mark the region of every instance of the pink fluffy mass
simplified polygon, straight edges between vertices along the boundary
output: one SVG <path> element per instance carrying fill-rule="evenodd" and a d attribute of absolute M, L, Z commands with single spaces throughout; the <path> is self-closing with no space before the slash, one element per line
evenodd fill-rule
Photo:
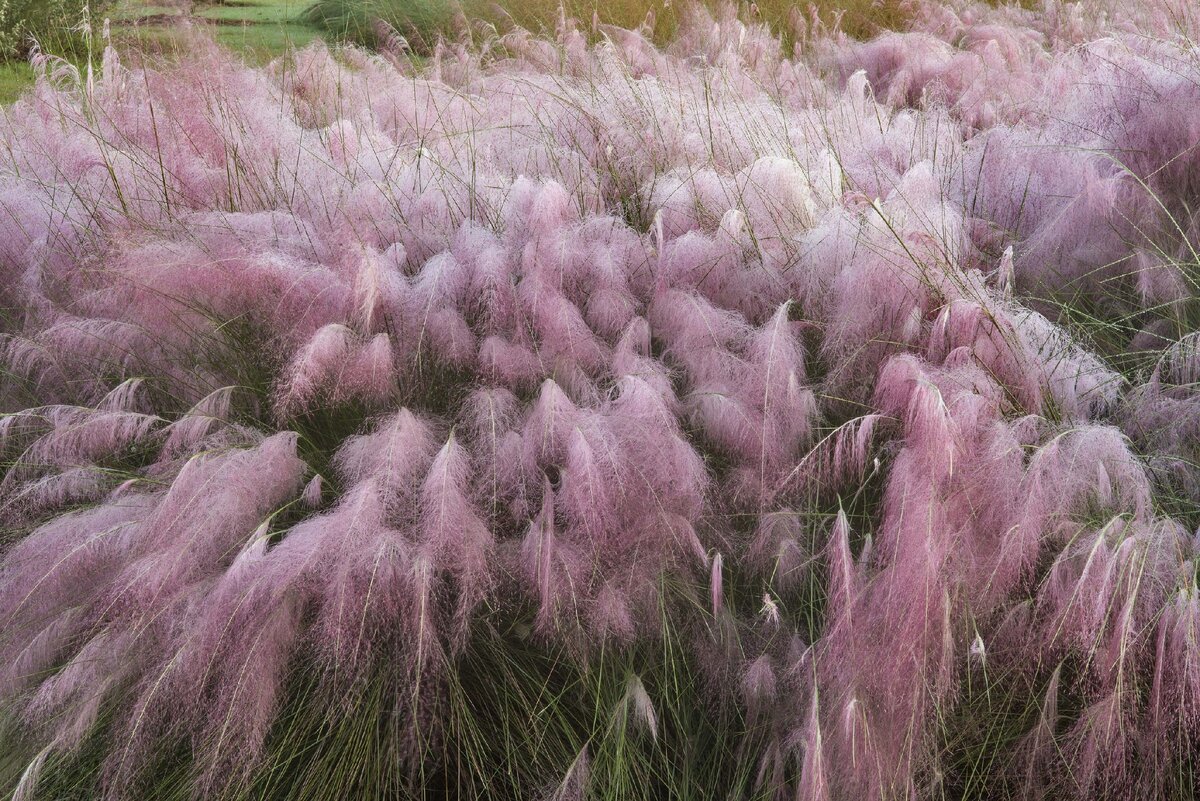
<path fill-rule="evenodd" d="M 1177 0 L 1046 3 L 1040 9 L 918 2 L 911 28 L 861 42 L 814 24 L 791 51 L 745 14 L 694 12 L 664 48 L 633 31 L 593 31 L 567 20 L 547 36 L 514 30 L 441 44 L 428 60 L 317 44 L 253 69 L 200 38 L 183 65 L 131 67 L 112 49 L 86 74 L 42 56 L 38 84 L 0 116 L 0 711 L 19 761 L 15 797 L 43 798 L 46 766 L 96 752 L 95 798 L 141 798 L 163 749 L 182 749 L 191 798 L 252 797 L 301 686 L 333 716 L 348 697 L 387 706 L 402 784 L 419 797 L 423 764 L 462 734 L 451 698 L 480 642 L 519 629 L 525 645 L 576 664 L 679 647 L 695 670 L 698 707 L 757 731 L 744 797 L 814 801 L 927 798 L 1192 798 L 1200 729 L 1200 12 Z M 682 741 L 659 684 L 630 673 L 618 706 L 653 749 Z M 603 757 L 594 743 L 527 797 L 584 798 Z"/>

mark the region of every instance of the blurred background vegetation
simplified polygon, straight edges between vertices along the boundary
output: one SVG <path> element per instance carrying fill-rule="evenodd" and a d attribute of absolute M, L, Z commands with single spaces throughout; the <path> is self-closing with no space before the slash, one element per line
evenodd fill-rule
<path fill-rule="evenodd" d="M 640 27 L 659 43 L 671 39 L 686 9 L 687 0 L 459 0 L 451 3 L 444 0 L 317 0 L 304 12 L 304 18 L 331 36 L 370 46 L 375 43 L 381 20 L 407 38 L 417 53 L 429 48 L 438 36 L 455 35 L 466 19 L 494 24 L 501 31 L 514 24 L 535 31 L 547 28 L 552 30 L 561 10 L 590 28 L 592 21 L 631 29 Z M 813 9 L 827 26 L 836 23 L 848 33 L 859 38 L 867 38 L 880 30 L 901 28 L 906 18 L 903 0 L 787 0 L 760 0 L 737 3 L 742 20 L 765 22 L 788 40 L 794 33 L 794 18 L 807 19 Z M 722 0 L 697 0 L 701 4 L 716 10 Z"/>
<path fill-rule="evenodd" d="M 169 57 L 182 51 L 186 38 L 181 35 L 186 26 L 206 26 L 217 41 L 243 54 L 250 63 L 262 63 L 320 36 L 332 41 L 374 46 L 389 27 L 405 37 L 416 54 L 427 53 L 441 36 L 457 37 L 469 20 L 491 24 L 502 32 L 515 24 L 535 31 L 553 29 L 562 8 L 590 31 L 592 21 L 645 30 L 658 42 L 669 39 L 678 25 L 685 0 L 353 0 L 0 0 L 0 103 L 10 102 L 34 80 L 28 58 L 35 48 L 81 64 L 87 61 L 90 42 L 94 55 L 102 49 L 101 32 L 108 19 L 111 38 L 123 52 Z M 903 27 L 905 16 L 903 0 L 759 0 L 738 5 L 742 19 L 764 21 L 789 39 L 794 34 L 794 17 L 808 18 L 811 6 L 827 25 L 836 22 L 851 35 L 865 39 L 880 29 Z M 713 8 L 721 0 L 698 0 Z"/>
<path fill-rule="evenodd" d="M 92 3 L 90 11 L 88 0 L 0 0 L 0 57 L 9 60 L 26 57 L 36 41 L 44 48 L 70 54 L 84 48 L 88 18 L 105 12 L 103 0 Z"/>

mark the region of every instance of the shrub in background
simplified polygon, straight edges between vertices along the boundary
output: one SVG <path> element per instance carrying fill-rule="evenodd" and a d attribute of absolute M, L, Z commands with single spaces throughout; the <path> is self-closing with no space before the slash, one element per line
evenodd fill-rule
<path fill-rule="evenodd" d="M 101 21 L 103 9 L 107 4 L 85 0 L 0 0 L 0 60 L 26 57 L 35 41 L 44 51 L 62 54 L 86 53 L 87 44 L 84 32 L 85 26 Z"/>
<path fill-rule="evenodd" d="M 413 46 L 426 51 L 436 43 L 438 37 L 451 35 L 456 17 L 456 6 L 439 0 L 319 0 L 303 11 L 301 19 L 316 26 L 335 39 L 353 42 L 369 46 L 377 46 L 388 28 L 396 30 L 406 37 Z"/>

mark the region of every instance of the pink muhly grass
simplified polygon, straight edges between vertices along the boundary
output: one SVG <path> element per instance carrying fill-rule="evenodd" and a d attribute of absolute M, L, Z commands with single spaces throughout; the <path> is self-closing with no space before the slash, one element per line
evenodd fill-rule
<path fill-rule="evenodd" d="M 407 409 L 401 409 L 395 414 L 380 421 L 372 433 L 348 437 L 339 448 L 334 458 L 334 467 L 348 483 L 375 480 L 399 515 L 414 513 L 412 505 L 415 501 L 414 485 L 419 475 L 427 471 L 436 449 L 436 441 L 430 426 Z"/>
<path fill-rule="evenodd" d="M 546 636 L 563 627 L 567 627 L 581 600 L 583 571 L 587 565 L 587 560 L 572 544 L 563 540 L 558 534 L 555 521 L 555 495 L 547 480 L 542 491 L 542 505 L 540 513 L 533 519 L 521 546 L 521 557 L 525 572 L 531 581 L 538 606 L 535 625 Z"/>
<path fill-rule="evenodd" d="M 231 385 L 213 391 L 196 403 L 182 416 L 164 429 L 166 436 L 163 446 L 164 453 L 181 455 L 190 452 L 194 452 L 201 442 L 216 429 L 230 422 L 233 396 L 236 388 Z"/>
<path fill-rule="evenodd" d="M 810 434 L 815 405 L 811 391 L 805 385 L 804 351 L 796 339 L 788 318 L 790 304 L 784 303 L 771 319 L 751 340 L 748 347 L 748 356 L 757 369 L 756 383 L 762 386 L 762 397 L 758 404 L 762 410 L 763 420 L 759 460 L 764 474 L 769 470 L 774 473 L 795 454 L 795 450 Z"/>
<path fill-rule="evenodd" d="M 542 283 L 539 277 L 527 277 L 520 286 L 521 300 L 538 340 L 539 350 L 548 359 L 566 364 L 577 365 L 586 371 L 597 370 L 606 356 L 606 349 L 603 343 L 589 327 L 579 307 L 552 285 Z"/>
<path fill-rule="evenodd" d="M 197 759 L 202 767 L 201 786 L 221 786 L 245 777 L 245 772 L 261 751 L 282 693 L 283 668 L 299 633 L 299 610 L 292 604 L 284 603 L 267 618 L 256 621 L 253 637 L 240 637 L 242 653 L 228 660 L 224 673 L 217 680 L 225 695 L 219 696 L 212 711 L 216 712 L 208 727 L 205 747 Z M 224 772 L 232 769 L 232 776 Z"/>
<path fill-rule="evenodd" d="M 590 762 L 586 744 L 571 763 L 563 778 L 548 797 L 549 801 L 577 801 L 586 797 L 585 791 L 588 783 L 590 772 Z"/>
<path fill-rule="evenodd" d="M 1074 780 L 1082 792 L 1096 792 L 1102 781 L 1111 787 L 1124 787 L 1128 779 L 1127 774 L 1130 722 L 1125 719 L 1128 711 L 1123 709 L 1124 701 L 1119 691 L 1115 691 L 1087 707 L 1068 735 L 1075 753 L 1077 772 Z"/>
<path fill-rule="evenodd" d="M 741 690 L 744 701 L 749 708 L 756 711 L 762 705 L 768 705 L 775 701 L 777 689 L 777 679 L 769 657 L 765 655 L 759 657 L 747 665 L 742 678 Z"/>
<path fill-rule="evenodd" d="M 635 623 L 621 588 L 608 584 L 600 590 L 593 602 L 589 617 L 591 628 L 602 640 L 611 640 L 621 644 L 632 641 L 636 633 Z"/>
<path fill-rule="evenodd" d="M 148 437 L 152 430 L 163 422 L 161 418 L 126 408 L 135 404 L 138 381 L 124 383 L 108 394 L 96 408 L 57 405 L 32 409 L 6 417 L 0 430 L 0 446 L 23 441 L 29 442 L 15 457 L 0 484 L 0 492 L 11 492 L 23 480 L 28 480 L 49 469 L 67 469 L 99 463 L 135 446 Z"/>
<path fill-rule="evenodd" d="M 710 590 L 712 611 L 713 617 L 719 617 L 724 607 L 724 582 L 723 559 L 722 554 L 716 553 L 711 560 L 710 579 Z"/>
<path fill-rule="evenodd" d="M 98 761 L 71 778 L 76 791 L 123 798 L 151 790 L 159 754 L 181 754 L 192 795 L 247 794 L 283 775 L 332 793 L 421 793 L 432 776 L 453 796 L 492 776 L 501 795 L 573 798 L 627 786 L 670 795 L 673 779 L 812 799 L 907 796 L 985 785 L 1074 798 L 1177 795 L 1200 729 L 1200 604 L 1196 588 L 1200 341 L 1190 329 L 1197 239 L 1200 19 L 1180 2 L 1046 2 L 1042 9 L 914 2 L 906 28 L 859 41 L 819 15 L 790 14 L 792 53 L 763 20 L 766 8 L 690 8 L 632 31 L 560 16 L 542 35 L 515 28 L 438 44 L 418 62 L 399 55 L 399 35 L 385 31 L 377 54 L 313 44 L 261 69 L 240 64 L 197 36 L 182 65 L 125 64 L 108 48 L 99 75 L 38 55 L 39 82 L 0 119 L 0 599 L 0 703 L 23 731 L 5 790 L 40 798 L 74 759 Z M 492 724 L 531 721 L 536 754 Z"/>
<path fill-rule="evenodd" d="M 553 494 L 548 485 L 543 492 L 543 506 L 540 514 L 531 527 L 523 546 L 524 554 L 528 564 L 532 565 L 532 574 L 536 584 L 540 608 L 539 619 L 546 620 L 552 612 L 553 597 L 552 592 L 552 572 L 555 556 Z"/>
<path fill-rule="evenodd" d="M 886 364 L 881 372 L 877 389 L 879 406 L 885 411 L 903 419 L 910 447 L 917 451 L 928 450 L 921 455 L 928 467 L 944 473 L 948 477 L 953 475 L 957 435 L 954 422 L 939 385 L 929 379 L 917 361 L 911 357 L 897 357 Z"/>
<path fill-rule="evenodd" d="M 497 336 L 490 336 L 481 343 L 478 355 L 483 372 L 491 379 L 509 387 L 518 388 L 534 385 L 543 372 L 543 367 L 536 354 L 525 346 L 507 341 Z"/>
<path fill-rule="evenodd" d="M 1020 746 L 1020 753 L 1024 759 L 1022 764 L 1015 766 L 1020 773 L 1023 794 L 1029 797 L 1037 796 L 1042 783 L 1047 779 L 1045 772 L 1053 757 L 1056 745 L 1055 734 L 1059 716 L 1058 709 L 1058 696 L 1061 673 L 1061 665 L 1054 669 L 1041 701 L 1036 725 L 1025 737 Z"/>
<path fill-rule="evenodd" d="M 306 484 L 302 495 L 302 499 L 305 505 L 310 508 L 316 508 L 320 506 L 322 498 L 323 480 L 320 475 L 316 475 Z"/>
<path fill-rule="evenodd" d="M 849 543 L 850 527 L 849 522 L 844 512 L 839 511 L 830 535 L 828 556 L 829 568 L 829 595 L 827 616 L 835 626 L 854 626 L 851 617 L 857 590 L 857 571 Z"/>
<path fill-rule="evenodd" d="M 435 457 L 422 486 L 420 496 L 420 544 L 423 554 L 434 565 L 453 576 L 458 597 L 455 619 L 455 641 L 460 648 L 465 644 L 470 615 L 488 594 L 491 577 L 489 565 L 493 541 L 493 535 L 468 497 L 470 469 L 467 453 L 452 434 Z"/>
<path fill-rule="evenodd" d="M 1156 672 L 1152 713 L 1165 723 L 1174 718 L 1185 725 L 1194 725 L 1200 718 L 1200 660 L 1197 656 L 1196 645 L 1200 638 L 1200 602 L 1194 580 L 1191 586 L 1180 589 L 1171 603 L 1166 606 L 1159 627 Z"/>
<path fill-rule="evenodd" d="M 354 399 L 372 406 L 382 405 L 395 396 L 397 389 L 395 358 L 390 337 L 385 334 L 377 334 L 359 349 L 342 371 L 338 379 L 339 385 L 332 396 L 339 399 Z"/>
<path fill-rule="evenodd" d="M 566 448 L 565 469 L 561 473 L 562 487 L 560 496 L 564 510 L 569 519 L 599 545 L 603 543 L 605 536 L 612 528 L 615 517 L 614 503 L 621 490 L 621 477 L 618 470 L 618 456 L 616 436 L 598 421 L 592 424 L 582 423 L 571 432 Z"/>
<path fill-rule="evenodd" d="M 760 246 L 767 247 L 776 239 L 782 239 L 811 227 L 817 218 L 818 210 L 817 199 L 810 183 L 809 174 L 802 165 L 793 160 L 776 156 L 766 156 L 753 161 L 738 177 L 738 194 Z"/>
<path fill-rule="evenodd" d="M 322 390 L 332 391 L 338 375 L 351 355 L 353 333 L 345 325 L 331 324 L 319 330 L 304 348 L 297 353 L 291 364 L 286 385 L 280 395 L 276 405 L 281 415 L 290 416 L 310 405 Z"/>
<path fill-rule="evenodd" d="M 824 739 L 820 722 L 821 714 L 818 697 L 814 691 L 802 740 L 803 754 L 799 790 L 799 796 L 807 801 L 826 801 L 832 796 L 827 773 Z"/>
<path fill-rule="evenodd" d="M 627 682 L 625 697 L 623 698 L 624 714 L 631 717 L 635 725 L 640 729 L 650 734 L 653 739 L 658 739 L 658 717 L 654 707 L 653 702 L 640 677 L 636 674 L 631 674 Z"/>

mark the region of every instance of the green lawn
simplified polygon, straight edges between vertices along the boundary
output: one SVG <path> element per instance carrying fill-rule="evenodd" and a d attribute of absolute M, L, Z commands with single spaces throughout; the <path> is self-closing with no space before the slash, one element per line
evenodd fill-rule
<path fill-rule="evenodd" d="M 284 52 L 291 46 L 302 46 L 319 35 L 313 28 L 299 20 L 299 16 L 311 0 L 239 0 L 236 4 L 232 2 L 199 8 L 195 16 L 214 23 L 216 39 L 223 44 L 244 53 L 249 60 L 257 62 L 266 61 Z"/>
<path fill-rule="evenodd" d="M 225 2 L 197 3 L 192 12 L 193 17 L 209 24 L 217 41 L 241 53 L 252 63 L 263 63 L 283 53 L 291 46 L 301 47 L 320 34 L 298 18 L 311 0 L 225 0 Z M 150 0 L 123 0 L 110 15 L 114 39 L 120 49 L 132 48 L 167 54 L 177 51 L 177 25 L 171 18 L 183 19 L 178 9 L 156 4 Z M 11 102 L 33 82 L 33 72 L 26 63 L 0 63 L 0 104 Z"/>

